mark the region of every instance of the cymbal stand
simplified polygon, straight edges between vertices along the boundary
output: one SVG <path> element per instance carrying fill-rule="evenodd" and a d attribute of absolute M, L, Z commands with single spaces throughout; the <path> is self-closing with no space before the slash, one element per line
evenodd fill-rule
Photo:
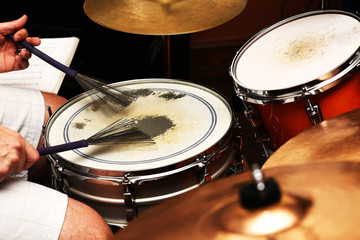
<path fill-rule="evenodd" d="M 329 1 L 327 0 L 321 0 L 321 8 L 322 10 L 327 9 L 328 9 L 329 5 Z"/>
<path fill-rule="evenodd" d="M 171 78 L 171 59 L 170 42 L 170 36 L 168 35 L 163 35 L 162 37 L 163 47 L 164 65 L 164 75 L 165 75 L 169 78 Z"/>

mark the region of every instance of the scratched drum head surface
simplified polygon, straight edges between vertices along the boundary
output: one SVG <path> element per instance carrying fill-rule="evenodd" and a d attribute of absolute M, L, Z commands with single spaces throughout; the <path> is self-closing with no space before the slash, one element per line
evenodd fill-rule
<path fill-rule="evenodd" d="M 311 15 L 308 14 L 295 16 L 277 24 L 261 32 L 250 41 L 238 53 L 232 64 L 232 74 L 235 81 L 241 86 L 248 89 L 263 91 L 270 90 L 278 90 L 292 88 L 319 79 L 325 75 L 330 73 L 350 59 L 356 52 L 360 45 L 360 20 L 352 15 L 342 14 L 345 12 L 331 12 L 321 11 L 320 13 Z"/>
<path fill-rule="evenodd" d="M 215 92 L 207 88 L 191 83 L 168 79 L 144 79 L 123 82 L 115 85 L 131 91 L 136 98 L 131 104 L 113 116 L 109 117 L 99 110 L 99 106 L 94 103 L 93 99 L 85 94 L 79 95 L 64 105 L 51 117 L 47 126 L 46 137 L 47 144 L 51 146 L 88 138 L 113 122 L 121 118 L 131 118 L 137 120 L 150 119 L 149 131 L 159 131 L 152 138 L 156 144 L 146 146 L 139 144 L 105 146 L 101 145 L 92 145 L 87 147 L 60 153 L 56 155 L 76 165 L 97 169 L 117 171 L 138 171 L 158 168 L 178 163 L 204 152 L 215 144 L 230 130 L 232 123 L 232 112 L 227 101 Z M 160 128 L 164 131 L 155 130 Z"/>

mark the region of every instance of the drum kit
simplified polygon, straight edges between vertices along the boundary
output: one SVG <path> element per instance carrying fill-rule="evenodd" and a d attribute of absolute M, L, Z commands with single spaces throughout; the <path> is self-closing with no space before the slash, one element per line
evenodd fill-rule
<path fill-rule="evenodd" d="M 120 117 L 126 117 L 140 120 L 151 117 L 166 120 L 148 126 L 149 130 L 160 132 L 153 139 L 156 146 L 97 146 L 49 155 L 54 188 L 90 205 L 102 215 L 109 225 L 123 228 L 116 232 L 115 239 L 317 239 L 359 239 L 360 233 L 356 228 L 360 217 L 357 206 L 360 196 L 358 173 L 360 169 L 359 131 L 360 127 L 360 74 L 356 71 L 360 61 L 360 17 L 350 12 L 324 9 L 300 14 L 281 21 L 255 35 L 236 53 L 229 71 L 234 81 L 234 89 L 245 109 L 244 114 L 251 124 L 256 139 L 267 159 L 261 169 L 255 165 L 249 166 L 251 171 L 244 171 L 244 163 L 241 154 L 241 128 L 228 101 L 216 91 L 195 83 L 170 79 L 143 79 L 112 83 L 113 87 L 127 88 L 136 100 L 112 117 L 101 115 L 101 106 L 85 93 L 70 100 L 51 116 L 45 130 L 45 145 L 52 146 L 90 135 Z M 245 7 L 247 1 L 203 1 L 161 0 L 147 1 L 125 0 L 85 0 L 84 11 L 94 21 L 111 29 L 138 34 L 167 35 L 189 33 L 204 30 L 222 24 L 239 14 Z"/>

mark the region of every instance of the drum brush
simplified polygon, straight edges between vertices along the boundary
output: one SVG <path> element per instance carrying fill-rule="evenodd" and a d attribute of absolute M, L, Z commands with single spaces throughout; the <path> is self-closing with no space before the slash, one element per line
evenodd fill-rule
<path fill-rule="evenodd" d="M 113 87 L 109 85 L 106 81 L 96 78 L 89 76 L 84 75 L 64 65 L 33 46 L 24 40 L 16 43 L 18 44 L 26 49 L 30 52 L 54 67 L 63 72 L 67 75 L 76 80 L 81 87 L 90 94 L 91 92 L 88 90 L 98 90 L 93 92 L 91 96 L 93 96 L 97 99 L 103 102 L 114 112 L 127 106 L 132 102 L 135 98 L 130 95 L 127 91 L 122 91 L 118 88 Z M 7 35 L 6 37 L 13 40 L 13 35 Z"/>
<path fill-rule="evenodd" d="M 152 138 L 146 134 L 142 131 L 134 120 L 125 118 L 116 121 L 111 124 L 90 137 L 86 139 L 53 146 L 38 149 L 40 156 L 61 152 L 89 146 L 90 145 L 117 145 L 115 144 L 124 145 L 135 144 L 144 145 L 155 144 Z"/>

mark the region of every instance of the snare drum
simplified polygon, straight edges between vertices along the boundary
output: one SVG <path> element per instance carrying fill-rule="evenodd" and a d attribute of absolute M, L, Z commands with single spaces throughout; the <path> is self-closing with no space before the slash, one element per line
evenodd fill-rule
<path fill-rule="evenodd" d="M 148 207 L 166 199 L 191 190 L 208 181 L 224 175 L 230 168 L 235 167 L 237 149 L 235 140 L 236 134 L 236 126 L 232 110 L 228 102 L 219 94 L 203 86 L 188 82 L 168 79 L 143 79 L 116 83 L 111 86 L 124 88 L 136 98 L 131 104 L 113 116 L 104 115 L 100 108 L 105 107 L 85 93 L 70 100 L 51 116 L 45 131 L 46 146 L 51 146 L 81 139 L 86 139 L 101 129 L 120 118 L 131 118 L 139 121 L 143 119 L 158 119 L 141 130 L 153 132 L 154 145 L 114 145 L 110 146 L 100 145 L 49 155 L 54 180 L 53 184 L 56 189 L 67 193 L 72 197 L 88 204 L 98 211 L 109 224 L 122 226 L 142 212 Z"/>
<path fill-rule="evenodd" d="M 358 16 L 347 12 L 335 10 L 321 10 L 301 14 L 284 20 L 262 31 L 252 38 L 237 52 L 230 69 L 230 73 L 234 80 L 235 90 L 239 98 L 243 100 L 248 117 L 253 124 L 257 138 L 261 141 L 265 140 L 258 131 L 259 127 L 256 119 L 260 118 L 263 125 L 266 129 L 270 147 L 275 150 L 288 140 L 307 128 L 323 120 L 360 107 L 360 74 L 355 71 L 359 63 L 360 29 L 360 22 Z"/>

